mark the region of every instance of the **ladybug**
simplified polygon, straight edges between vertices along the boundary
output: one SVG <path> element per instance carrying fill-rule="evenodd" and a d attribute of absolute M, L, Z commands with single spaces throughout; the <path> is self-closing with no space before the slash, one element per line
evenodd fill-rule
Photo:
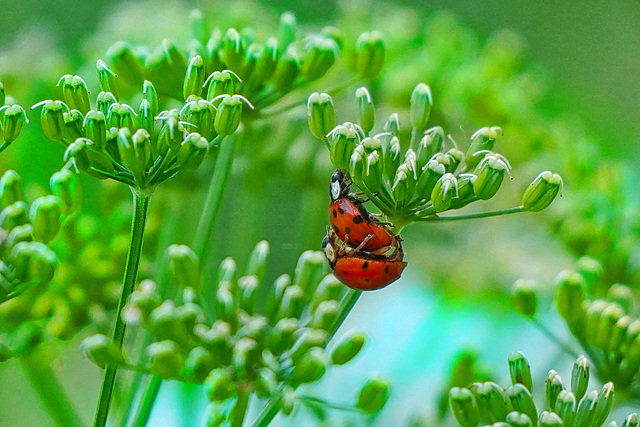
<path fill-rule="evenodd" d="M 326 257 L 335 275 L 342 283 L 351 288 L 365 291 L 382 289 L 399 279 L 407 263 L 403 261 L 403 253 L 400 246 L 395 246 L 395 250 L 390 256 L 372 254 L 348 247 L 344 248 L 337 244 L 336 234 L 330 230 L 321 244 Z"/>
<path fill-rule="evenodd" d="M 368 252 L 381 250 L 385 252 L 396 243 L 398 237 L 392 233 L 381 223 L 367 212 L 363 205 L 363 201 L 348 192 L 352 183 L 347 184 L 343 171 L 338 169 L 332 175 L 329 188 L 331 200 L 329 211 L 330 226 L 340 239 L 354 248 L 364 244 L 361 249 Z M 365 242 L 368 236 L 372 237 Z"/>

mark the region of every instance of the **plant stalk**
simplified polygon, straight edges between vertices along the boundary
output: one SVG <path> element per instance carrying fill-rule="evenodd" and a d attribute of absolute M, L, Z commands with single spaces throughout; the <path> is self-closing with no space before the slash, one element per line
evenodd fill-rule
<path fill-rule="evenodd" d="M 37 354 L 31 354 L 20 358 L 24 370 L 51 418 L 57 427 L 82 427 L 84 424 L 75 410 L 63 387 L 58 380 L 55 374 L 48 363 L 41 361 Z"/>
<path fill-rule="evenodd" d="M 122 288 L 113 335 L 114 342 L 120 347 L 122 347 L 125 331 L 125 325 L 121 315 L 122 310 L 125 305 L 130 294 L 132 293 L 136 280 L 142 248 L 145 224 L 148 211 L 150 195 L 142 193 L 132 189 L 134 210 L 133 214 L 129 246 Z M 104 427 L 107 421 L 109 409 L 117 372 L 117 367 L 107 367 L 105 373 L 95 417 L 94 423 L 94 427 Z"/>

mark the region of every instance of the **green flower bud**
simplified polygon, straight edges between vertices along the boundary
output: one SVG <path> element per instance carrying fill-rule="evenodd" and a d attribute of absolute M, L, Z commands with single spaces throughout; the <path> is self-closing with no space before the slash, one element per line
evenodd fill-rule
<path fill-rule="evenodd" d="M 143 100 L 147 101 L 151 111 L 151 115 L 154 117 L 158 114 L 159 110 L 158 97 L 156 89 L 150 81 L 146 80 L 143 83 Z"/>
<path fill-rule="evenodd" d="M 146 185 L 144 174 L 147 164 L 150 160 L 151 156 L 150 148 L 150 135 L 143 129 L 139 129 L 135 134 L 131 135 L 129 128 L 123 127 L 118 132 L 117 142 L 118 146 L 118 151 L 123 164 L 133 173 L 136 178 L 137 184 L 142 187 Z"/>
<path fill-rule="evenodd" d="M 7 247 L 11 248 L 20 242 L 30 242 L 34 240 L 33 233 L 33 227 L 29 224 L 25 224 L 20 226 L 15 227 L 9 234 L 7 240 Z"/>
<path fill-rule="evenodd" d="M 588 360 L 584 355 L 580 355 L 574 363 L 571 376 L 571 390 L 575 397 L 576 401 L 580 401 L 585 394 L 588 386 L 589 380 L 589 364 Z"/>
<path fill-rule="evenodd" d="M 346 170 L 348 169 L 351 157 L 359 140 L 359 136 L 355 128 L 346 124 L 336 126 L 327 136 L 329 139 L 330 155 L 331 161 L 336 168 Z"/>
<path fill-rule="evenodd" d="M 190 133 L 184 140 L 179 150 L 176 163 L 186 170 L 194 170 L 198 168 L 203 161 L 209 149 L 209 145 L 206 138 L 202 137 L 197 133 Z"/>
<path fill-rule="evenodd" d="M 545 379 L 545 388 L 546 408 L 550 410 L 555 407 L 558 395 L 564 388 L 560 375 L 554 370 L 550 370 L 547 375 Z"/>
<path fill-rule="evenodd" d="M 204 84 L 209 84 L 207 98 L 210 102 L 222 95 L 232 95 L 234 92 L 234 84 L 233 79 L 235 78 L 239 83 L 241 80 L 236 74 L 229 70 L 224 70 L 222 71 L 215 71 L 208 77 Z"/>
<path fill-rule="evenodd" d="M 305 251 L 300 256 L 297 262 L 293 278 L 293 286 L 298 286 L 305 296 L 306 298 L 311 296 L 313 290 L 323 276 L 325 259 L 324 254 L 319 251 Z"/>
<path fill-rule="evenodd" d="M 20 176 L 16 171 L 9 169 L 0 178 L 0 207 L 6 207 L 15 203 L 23 200 L 22 180 Z"/>
<path fill-rule="evenodd" d="M 477 168 L 477 179 L 474 184 L 474 192 L 477 197 L 482 200 L 487 200 L 493 197 L 499 189 L 504 179 L 505 172 L 508 172 L 508 165 L 497 156 L 487 156 L 482 159 Z"/>
<path fill-rule="evenodd" d="M 526 210 L 532 212 L 538 212 L 548 207 L 562 189 L 563 183 L 562 179 L 559 175 L 546 171 L 539 174 L 536 178 L 527 188 L 523 196 L 523 205 Z"/>
<path fill-rule="evenodd" d="M 536 407 L 530 392 L 524 385 L 517 383 L 506 389 L 506 395 L 514 410 L 527 415 L 530 420 L 536 420 L 538 419 Z"/>
<path fill-rule="evenodd" d="M 319 139 L 323 139 L 332 131 L 335 126 L 335 113 L 332 98 L 327 94 L 314 92 L 309 97 L 307 105 L 307 114 L 309 127 L 313 135 Z"/>
<path fill-rule="evenodd" d="M 132 86 L 138 86 L 143 79 L 143 74 L 142 65 L 140 61 L 133 52 L 131 45 L 123 41 L 118 41 L 107 49 L 106 55 L 112 65 L 118 77 L 123 79 Z"/>
<path fill-rule="evenodd" d="M 370 94 L 366 87 L 361 87 L 356 90 L 355 96 L 356 98 L 357 123 L 361 126 L 365 133 L 368 133 L 372 130 L 375 123 L 375 108 Z"/>
<path fill-rule="evenodd" d="M 252 275 L 256 277 L 260 281 L 263 279 L 265 271 L 266 265 L 266 261 L 268 257 L 270 251 L 270 247 L 268 241 L 264 240 L 257 243 L 251 253 L 247 262 L 246 275 Z"/>
<path fill-rule="evenodd" d="M 84 355 L 96 365 L 103 369 L 107 367 L 121 367 L 126 365 L 122 351 L 122 350 L 113 340 L 102 334 L 97 334 L 88 337 L 81 342 L 81 349 Z"/>
<path fill-rule="evenodd" d="M 191 337 L 190 330 L 188 330 L 178 317 L 178 311 L 172 300 L 166 300 L 151 312 L 149 318 L 149 324 L 151 329 L 161 338 L 167 338 L 182 345 L 186 345 Z"/>
<path fill-rule="evenodd" d="M 366 412 L 373 413 L 379 412 L 384 406 L 389 398 L 390 388 L 388 381 L 380 377 L 373 377 L 366 381 L 359 393 L 356 404 L 356 407 Z"/>
<path fill-rule="evenodd" d="M 505 419 L 507 412 L 507 407 L 505 399 L 504 390 L 498 385 L 492 382 L 487 382 L 480 384 L 477 390 L 477 397 L 479 405 L 485 408 L 485 412 L 489 417 L 489 421 L 494 423 Z"/>
<path fill-rule="evenodd" d="M 367 188 L 373 193 L 378 192 L 381 187 L 382 183 L 383 176 L 383 166 L 381 158 L 378 151 L 374 151 L 367 156 L 364 174 L 362 180 Z"/>
<path fill-rule="evenodd" d="M 62 141 L 67 138 L 64 117 L 64 112 L 69 110 L 67 106 L 61 101 L 46 100 L 31 107 L 33 109 L 42 106 L 40 118 L 44 136 L 53 141 Z"/>
<path fill-rule="evenodd" d="M 104 114 L 105 118 L 107 116 L 110 109 L 111 105 L 117 103 L 115 96 L 110 92 L 101 91 L 96 98 L 96 109 Z"/>
<path fill-rule="evenodd" d="M 517 384 L 518 383 L 523 385 L 530 391 L 532 391 L 532 378 L 529 364 L 523 353 L 520 351 L 509 353 L 508 362 L 511 379 L 513 384 Z"/>
<path fill-rule="evenodd" d="M 132 325 L 144 322 L 146 324 L 149 320 L 151 313 L 160 306 L 162 302 L 159 295 L 156 291 L 156 283 L 150 280 L 142 280 L 139 285 L 138 288 L 131 293 L 122 312 L 122 317 L 125 323 Z"/>
<path fill-rule="evenodd" d="M 599 317 L 595 322 L 597 328 L 593 331 L 589 330 L 589 337 L 595 346 L 605 349 L 614 332 L 614 326 L 620 318 L 624 316 L 624 312 L 618 304 L 614 303 L 608 303 L 602 311 Z"/>
<path fill-rule="evenodd" d="M 444 165 L 435 160 L 429 160 L 424 167 L 416 184 L 416 192 L 421 199 L 430 200 L 436 184 L 444 175 L 446 173 Z"/>
<path fill-rule="evenodd" d="M 170 340 L 164 340 L 159 342 L 155 342 L 149 345 L 145 350 L 145 356 L 147 360 L 147 364 L 150 371 L 154 374 L 163 378 L 179 378 L 184 359 L 179 347 L 176 343 Z"/>
<path fill-rule="evenodd" d="M 614 386 L 612 382 L 607 382 L 603 387 L 602 391 L 598 397 L 595 407 L 594 412 L 592 425 L 599 426 L 603 424 L 608 416 L 611 410 L 613 402 L 614 392 Z"/>
<path fill-rule="evenodd" d="M 226 68 L 233 71 L 238 72 L 242 71 L 243 57 L 244 57 L 245 47 L 241 37 L 237 30 L 233 28 L 229 28 L 225 33 L 222 42 L 221 56 Z"/>
<path fill-rule="evenodd" d="M 543 411 L 540 416 L 540 418 L 538 422 L 538 426 L 543 427 L 548 427 L 559 426 L 564 425 L 563 421 L 558 415 L 553 412 Z"/>
<path fill-rule="evenodd" d="M 162 49 L 164 57 L 165 57 L 169 67 L 169 76 L 174 79 L 174 81 L 182 83 L 185 74 L 187 69 L 187 60 L 181 51 L 169 39 L 164 39 L 162 42 Z"/>
<path fill-rule="evenodd" d="M 437 182 L 431 194 L 431 201 L 436 212 L 443 212 L 449 209 L 452 201 L 457 192 L 458 188 L 457 181 L 454 175 L 450 173 L 445 173 Z"/>
<path fill-rule="evenodd" d="M 267 39 L 263 47 L 256 66 L 256 76 L 260 78 L 263 81 L 270 79 L 273 75 L 277 67 L 279 56 L 279 47 L 278 40 L 272 37 Z"/>
<path fill-rule="evenodd" d="M 355 330 L 350 330 L 343 335 L 336 346 L 331 355 L 331 360 L 334 365 L 343 365 L 349 362 L 359 354 L 365 343 L 366 339 L 366 335 L 362 332 Z"/>
<path fill-rule="evenodd" d="M 477 427 L 479 423 L 480 412 L 472 392 L 464 388 L 454 387 L 449 392 L 449 402 L 453 415 L 461 426 L 466 427 Z"/>
<path fill-rule="evenodd" d="M 356 43 L 356 71 L 364 78 L 372 79 L 377 76 L 381 69 L 384 62 L 385 54 L 385 45 L 382 34 L 376 31 L 362 33 L 359 37 Z"/>
<path fill-rule="evenodd" d="M 579 426 L 590 426 L 595 421 L 594 417 L 595 413 L 596 404 L 598 400 L 598 393 L 595 389 L 586 395 L 579 403 L 576 412 L 575 421 L 574 425 Z"/>
<path fill-rule="evenodd" d="M 456 148 L 452 148 L 444 154 L 445 162 L 444 162 L 447 172 L 451 173 L 455 173 L 462 160 L 463 156 L 462 152 Z"/>
<path fill-rule="evenodd" d="M 29 221 L 28 207 L 26 203 L 21 201 L 18 201 L 4 208 L 0 213 L 0 228 L 6 231 L 10 231 L 14 228 L 21 225 L 27 224 Z"/>
<path fill-rule="evenodd" d="M 533 423 L 528 415 L 515 411 L 508 414 L 506 418 L 507 424 L 512 427 L 533 427 Z"/>
<path fill-rule="evenodd" d="M 227 322 L 235 328 L 237 321 L 237 317 L 235 311 L 235 303 L 230 282 L 226 281 L 220 281 L 216 295 L 216 312 L 218 318 Z"/>
<path fill-rule="evenodd" d="M 252 368 L 257 362 L 259 360 L 260 350 L 256 341 L 250 338 L 240 338 L 233 347 L 232 365 L 237 376 L 241 379 L 246 379 L 250 374 Z"/>
<path fill-rule="evenodd" d="M 197 256 L 192 249 L 185 245 L 177 245 L 175 244 L 168 247 L 166 251 L 166 256 L 169 261 L 169 269 L 174 279 L 182 289 L 189 287 L 198 291 L 201 287 L 199 260 Z"/>
<path fill-rule="evenodd" d="M 329 331 L 333 325 L 336 319 L 338 314 L 339 306 L 338 302 L 334 300 L 328 301 L 322 301 L 317 308 L 313 313 L 313 315 L 309 325 L 314 328 Z"/>
<path fill-rule="evenodd" d="M 584 329 L 586 324 L 586 315 L 583 303 L 585 298 L 584 291 L 584 279 L 577 273 L 566 270 L 558 274 L 556 278 L 557 287 L 556 300 L 558 311 L 566 321 L 571 330 L 581 336 L 585 333 Z"/>
<path fill-rule="evenodd" d="M 86 137 L 93 142 L 93 148 L 97 151 L 102 151 L 106 145 L 107 135 L 107 129 L 106 118 L 102 111 L 90 110 L 85 117 L 83 125 Z"/>
<path fill-rule="evenodd" d="M 231 326 L 227 323 L 218 319 L 210 328 L 200 324 L 194 327 L 194 334 L 202 345 L 204 347 L 209 351 L 215 360 L 216 366 L 225 365 L 225 366 L 229 364 L 231 359 L 231 347 L 230 342 L 232 334 Z"/>
<path fill-rule="evenodd" d="M 293 318 L 285 318 L 279 320 L 275 325 L 267 340 L 267 346 L 274 354 L 278 355 L 292 346 L 295 340 L 295 334 L 298 330 L 300 325 L 297 319 Z"/>
<path fill-rule="evenodd" d="M 304 291 L 298 286 L 289 286 L 284 291 L 280 306 L 277 313 L 277 318 L 299 317 L 304 307 L 305 300 Z"/>
<path fill-rule="evenodd" d="M 236 132 L 241 120 L 242 110 L 242 102 L 244 98 L 238 95 L 228 96 L 230 95 L 222 95 L 222 100 L 219 105 L 215 119 L 214 124 L 215 131 L 222 137 L 231 135 Z"/>
<path fill-rule="evenodd" d="M 138 111 L 138 115 L 140 124 L 140 128 L 148 132 L 150 135 L 154 133 L 155 123 L 155 119 L 148 101 L 149 100 L 143 99 L 140 104 Z"/>
<path fill-rule="evenodd" d="M 425 132 L 419 143 L 416 151 L 418 167 L 424 168 L 428 161 L 432 159 L 434 155 L 435 155 L 441 151 L 444 140 L 444 131 L 441 127 L 437 126 L 425 131 Z"/>
<path fill-rule="evenodd" d="M 465 161 L 467 171 L 468 170 L 473 170 L 486 155 L 493 150 L 497 137 L 503 134 L 502 128 L 495 126 L 493 127 L 484 127 L 475 132 L 471 137 L 471 143 L 466 154 Z"/>
<path fill-rule="evenodd" d="M 626 315 L 616 321 L 616 322 L 613 326 L 611 334 L 604 346 L 605 351 L 615 351 L 625 344 L 627 339 L 627 334 L 628 328 L 632 321 L 630 316 Z"/>
<path fill-rule="evenodd" d="M 281 409 L 284 415 L 288 416 L 292 413 L 296 406 L 297 400 L 298 402 L 298 397 L 295 390 L 290 387 L 285 387 L 282 393 L 282 407 Z"/>
<path fill-rule="evenodd" d="M 565 426 L 569 426 L 570 427 L 574 425 L 573 423 L 575 415 L 576 403 L 576 399 L 573 393 L 565 390 L 561 390 L 557 397 L 553 411 L 560 416 L 563 421 Z"/>
<path fill-rule="evenodd" d="M 607 291 L 607 299 L 616 303 L 627 313 L 633 313 L 635 307 L 633 306 L 634 300 L 632 291 L 630 287 L 622 284 L 616 283 L 610 287 Z"/>
<path fill-rule="evenodd" d="M 410 199 L 412 195 L 412 191 L 416 188 L 411 186 L 411 179 L 410 181 L 411 172 L 406 164 L 402 163 L 398 168 L 396 172 L 392 189 L 394 196 L 397 201 L 402 202 Z"/>
<path fill-rule="evenodd" d="M 197 99 L 189 102 L 184 106 L 180 113 L 180 117 L 182 120 L 192 124 L 196 127 L 198 133 L 208 141 L 212 141 L 217 135 L 214 127 L 214 123 L 216 115 L 216 109 L 211 103 L 203 99 Z"/>
<path fill-rule="evenodd" d="M 306 48 L 306 53 L 302 62 L 301 71 L 302 75 L 310 82 L 318 79 L 324 76 L 333 65 L 339 53 L 339 49 L 337 43 L 332 39 L 319 36 L 314 36 L 307 41 Z"/>
<path fill-rule="evenodd" d="M 200 55 L 194 57 L 190 60 L 184 80 L 183 89 L 183 94 L 185 101 L 190 95 L 200 96 L 202 92 L 203 86 L 205 79 L 205 63 Z"/>
<path fill-rule="evenodd" d="M 621 427 L 637 427 L 640 423 L 640 418 L 637 413 L 632 413 L 626 418 Z"/>
<path fill-rule="evenodd" d="M 197 40 L 201 43 L 205 44 L 207 41 L 211 32 L 204 17 L 202 12 L 197 9 L 193 9 L 189 15 L 189 21 L 192 37 Z"/>
<path fill-rule="evenodd" d="M 132 107 L 126 104 L 113 103 L 109 107 L 107 114 L 107 119 L 110 127 L 121 128 L 128 128 L 131 132 L 135 127 L 135 118 L 136 114 Z"/>
<path fill-rule="evenodd" d="M 231 371 L 227 368 L 221 368 L 211 371 L 205 380 L 204 385 L 209 398 L 213 402 L 221 402 L 226 400 L 232 396 L 235 392 L 236 388 L 235 382 L 233 381 Z"/>
<path fill-rule="evenodd" d="M 254 389 L 257 395 L 263 398 L 267 398 L 271 396 L 276 392 L 278 385 L 278 380 L 277 376 L 271 369 L 265 368 L 261 368 L 258 372 L 257 377 L 254 383 Z"/>
<path fill-rule="evenodd" d="M 280 17 L 278 33 L 278 41 L 282 50 L 286 49 L 296 38 L 297 30 L 298 30 L 297 21 L 294 15 L 290 12 L 284 12 Z"/>
<path fill-rule="evenodd" d="M 248 275 L 250 276 L 244 276 L 238 279 L 238 287 L 239 307 L 247 313 L 252 314 L 255 312 L 257 293 L 260 282 L 256 276 Z"/>
<path fill-rule="evenodd" d="M 230 283 L 235 283 L 237 279 L 236 274 L 237 266 L 235 261 L 232 257 L 228 257 L 223 259 L 219 266 L 218 273 L 218 282 L 224 281 L 228 281 Z"/>
<path fill-rule="evenodd" d="M 321 303 L 328 300 L 339 300 L 345 286 L 332 274 L 324 276 L 316 288 L 310 302 L 311 312 L 314 312 Z"/>
<path fill-rule="evenodd" d="M 68 139 L 73 140 L 84 137 L 83 123 L 84 119 L 81 113 L 77 110 L 71 110 L 62 114 L 65 121 L 66 135 Z"/>
<path fill-rule="evenodd" d="M 2 145 L 4 147 L 16 140 L 20 134 L 23 127 L 24 123 L 28 121 L 25 110 L 20 106 L 16 104 L 3 109 L 4 118 L 0 122 L 0 140 L 4 139 L 5 144 Z M 0 115 L 0 119 L 2 119 L 2 115 Z"/>
<path fill-rule="evenodd" d="M 87 86 L 85 82 L 80 76 L 68 74 L 60 78 L 57 85 L 58 87 L 62 82 L 62 92 L 64 101 L 69 108 L 80 111 L 82 114 L 86 114 L 91 108 Z"/>
<path fill-rule="evenodd" d="M 55 253 L 45 245 L 39 242 L 19 242 L 11 249 L 10 260 L 13 265 L 16 276 L 21 282 L 27 282 L 34 279 L 38 284 L 46 284 L 50 282 L 53 277 L 58 262 Z"/>
<path fill-rule="evenodd" d="M 2 83 L 0 81 L 0 107 L 5 105 L 6 95 L 4 87 Z"/>
<path fill-rule="evenodd" d="M 102 92 L 109 92 L 113 94 L 117 99 L 118 95 L 118 89 L 116 83 L 116 75 L 108 66 L 103 60 L 98 59 L 96 65 L 100 84 Z"/>
<path fill-rule="evenodd" d="M 324 348 L 327 342 L 329 337 L 326 331 L 315 329 L 305 329 L 304 331 L 295 342 L 290 351 L 290 357 L 294 364 L 297 364 L 303 355 L 313 347 L 320 347 Z"/>
<path fill-rule="evenodd" d="M 329 361 L 324 349 L 317 347 L 312 347 L 309 351 L 304 354 L 294 367 L 292 375 L 293 381 L 300 384 L 310 383 L 318 380 L 323 376 L 326 371 Z"/>
<path fill-rule="evenodd" d="M 526 317 L 532 318 L 535 316 L 537 309 L 537 305 L 536 282 L 532 280 L 518 279 L 514 284 L 512 288 L 512 292 L 514 304 L 518 311 Z"/>
<path fill-rule="evenodd" d="M 410 119 L 412 127 L 418 130 L 421 130 L 425 128 L 429 118 L 433 102 L 431 92 L 429 86 L 423 83 L 419 83 L 414 89 L 411 96 L 410 105 Z"/>
<path fill-rule="evenodd" d="M 281 93 L 289 92 L 293 87 L 300 73 L 300 61 L 299 54 L 293 49 L 289 48 L 280 58 L 277 65 L 273 78 L 277 90 Z"/>
<path fill-rule="evenodd" d="M 189 353 L 184 364 L 186 375 L 199 382 L 203 381 L 211 371 L 213 366 L 213 359 L 209 351 L 202 347 L 194 347 Z"/>
<path fill-rule="evenodd" d="M 30 211 L 30 216 L 33 229 L 33 234 L 36 239 L 44 243 L 47 243 L 55 238 L 59 231 L 61 226 L 62 202 L 57 196 L 51 195 L 38 198 L 32 203 Z"/>

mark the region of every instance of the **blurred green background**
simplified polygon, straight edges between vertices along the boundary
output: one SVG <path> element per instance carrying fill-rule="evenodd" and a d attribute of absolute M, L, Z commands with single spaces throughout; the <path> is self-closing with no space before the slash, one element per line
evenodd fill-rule
<path fill-rule="evenodd" d="M 364 295 L 344 327 L 358 326 L 370 334 L 371 342 L 363 356 L 346 372 L 335 370 L 313 389 L 315 394 L 350 401 L 351 395 L 345 397 L 337 390 L 355 390 L 369 371 L 376 370 L 388 376 L 395 389 L 388 406 L 375 422 L 379 426 L 405 425 L 417 415 L 424 415 L 427 425 L 438 425 L 434 418 L 437 395 L 446 384 L 447 370 L 452 356 L 462 347 L 476 347 L 480 360 L 503 381 L 508 377 L 505 363 L 508 352 L 522 349 L 533 363 L 534 375 L 539 381 L 551 366 L 562 373 L 572 361 L 513 311 L 505 291 L 514 279 L 525 276 L 550 281 L 558 271 L 570 265 L 574 257 L 550 234 L 542 219 L 527 215 L 454 225 L 413 225 L 403 235 L 410 267 L 401 281 L 385 291 Z M 524 0 L 483 2 L 425 0 L 395 2 L 396 7 L 405 9 L 412 14 L 407 30 L 420 25 L 436 13 L 451 11 L 460 24 L 483 41 L 502 30 L 514 31 L 523 43 L 524 55 L 541 72 L 536 76 L 550 86 L 539 107 L 552 117 L 572 116 L 600 145 L 601 154 L 615 161 L 622 160 L 633 169 L 638 164 L 640 125 L 640 31 L 640 5 L 634 1 L 532 2 Z M 159 23 L 148 21 L 143 9 L 152 3 L 3 1 L 3 25 L 0 34 L 0 78 L 9 94 L 22 92 L 38 98 L 16 99 L 25 106 L 53 96 L 51 87 L 65 72 L 90 74 L 95 60 L 103 56 L 107 46 L 124 36 L 136 43 L 157 42 L 165 35 L 179 40 L 189 10 L 195 7 L 210 10 L 207 2 L 156 2 L 154 7 L 161 10 L 163 31 L 145 35 L 143 29 Z M 256 193 L 245 193 L 242 180 L 233 181 L 217 231 L 225 230 L 212 256 L 216 261 L 229 254 L 243 259 L 252 243 L 265 237 L 273 243 L 271 275 L 291 270 L 300 251 L 316 247 L 324 227 L 309 228 L 312 218 L 282 232 L 289 219 L 286 212 L 305 212 L 326 205 L 325 193 L 312 193 L 311 198 L 288 186 L 288 179 L 280 174 L 270 182 L 263 210 L 247 216 Z M 48 419 L 18 367 L 13 361 L 0 366 L 0 426 L 48 425 Z M 100 371 L 79 356 L 76 343 L 62 347 L 54 366 L 84 418 L 90 419 L 97 396 Z M 0 158 L 1 169 L 16 168 L 25 179 L 44 187 L 51 173 L 61 166 L 62 147 L 43 140 L 36 156 L 20 141 Z M 291 1 L 264 1 L 263 6 L 276 16 L 285 11 L 293 11 L 301 24 L 318 28 L 339 19 L 344 8 L 371 7 L 374 11 L 380 3 Z M 164 411 L 155 411 L 150 425 L 194 425 L 188 407 L 205 404 L 202 394 L 195 390 L 187 401 L 179 400 L 175 383 L 161 390 Z M 141 27 L 111 30 L 124 13 L 136 13 Z M 583 144 L 563 148 L 562 153 L 542 152 L 542 157 L 578 156 Z M 21 76 L 32 74 L 43 76 L 37 87 L 20 88 Z M 277 418 L 275 425 L 314 424 L 302 414 L 294 419 Z M 437 95 L 441 88 L 432 86 L 435 96 L 434 109 L 444 116 L 455 114 L 441 107 Z M 353 113 L 345 108 L 338 112 L 339 121 L 351 120 Z M 557 318 L 541 313 L 555 327 L 566 334 Z M 526 185 L 528 177 L 516 176 L 513 187 Z M 393 27 L 393 39 L 403 39 L 402 28 Z M 457 84 L 440 75 L 439 86 Z M 474 129 L 447 129 L 468 136 Z M 88 179 L 83 182 L 88 189 L 98 187 Z M 477 127 L 503 123 L 478 123 L 468 120 Z M 387 32 L 382 19 L 376 29 Z M 37 123 L 37 114 L 30 113 L 30 119 Z M 529 93 L 518 93 L 525 100 Z M 417 81 L 403 83 L 412 87 Z"/>

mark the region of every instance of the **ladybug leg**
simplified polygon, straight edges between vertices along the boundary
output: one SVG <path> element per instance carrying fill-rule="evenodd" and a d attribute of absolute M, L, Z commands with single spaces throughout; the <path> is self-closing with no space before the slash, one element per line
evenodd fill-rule
<path fill-rule="evenodd" d="M 363 240 L 355 249 L 355 251 L 359 251 L 367 244 L 369 240 L 370 240 L 375 236 L 372 234 L 368 234 Z"/>

